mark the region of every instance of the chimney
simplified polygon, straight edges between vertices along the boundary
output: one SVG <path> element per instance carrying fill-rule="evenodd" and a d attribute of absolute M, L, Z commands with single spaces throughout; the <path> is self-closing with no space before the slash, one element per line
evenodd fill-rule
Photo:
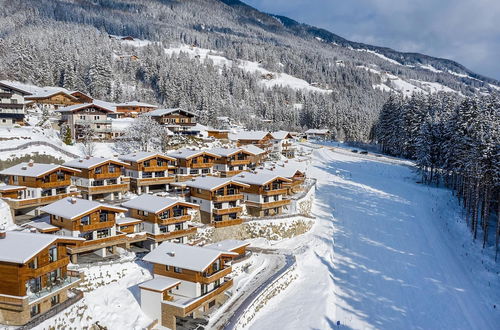
<path fill-rule="evenodd" d="M 72 204 L 76 204 L 77 201 L 76 198 L 72 197 L 70 199 L 70 203 Z"/>
<path fill-rule="evenodd" d="M 33 233 L 37 233 L 37 232 L 36 228 L 30 228 L 30 232 Z"/>
<path fill-rule="evenodd" d="M 175 252 L 171 251 L 172 252 L 168 252 L 167 255 L 171 257 L 174 257 L 175 256 Z"/>
<path fill-rule="evenodd" d="M 27 167 L 26 166 L 22 166 L 21 169 L 23 170 L 27 170 Z"/>
<path fill-rule="evenodd" d="M 30 159 L 28 163 L 29 168 L 30 167 L 33 167 L 34 163 L 34 160 L 32 159 Z"/>
<path fill-rule="evenodd" d="M 83 159 L 79 159 L 79 162 L 82 163 L 83 161 Z"/>

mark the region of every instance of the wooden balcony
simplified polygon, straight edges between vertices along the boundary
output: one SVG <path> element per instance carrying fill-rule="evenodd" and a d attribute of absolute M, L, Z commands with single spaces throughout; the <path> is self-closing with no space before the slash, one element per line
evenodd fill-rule
<path fill-rule="evenodd" d="M 224 196 L 215 195 L 213 199 L 214 202 L 223 202 L 239 200 L 243 199 L 243 194 L 235 194 L 231 195 L 222 195 Z"/>
<path fill-rule="evenodd" d="M 85 252 L 116 245 L 139 242 L 147 239 L 147 234 L 139 235 L 127 236 L 124 232 L 116 235 L 94 240 L 90 240 L 84 241 L 80 243 L 74 247 L 68 247 L 67 249 L 70 254 L 73 254 Z"/>
<path fill-rule="evenodd" d="M 168 165 L 166 164 L 162 166 L 146 166 L 148 167 L 143 166 L 139 166 L 139 171 L 148 172 L 154 172 L 165 171 L 169 169 L 174 169 L 177 167 L 174 165 Z"/>
<path fill-rule="evenodd" d="M 39 187 L 42 188 L 49 188 L 64 187 L 71 186 L 71 179 L 68 178 L 67 180 L 63 180 L 50 182 L 40 182 Z"/>
<path fill-rule="evenodd" d="M 93 177 L 95 179 L 112 179 L 120 177 L 122 175 L 121 171 L 117 169 L 114 173 L 107 172 L 98 174 L 94 174 Z"/>
<path fill-rule="evenodd" d="M 177 230 L 172 232 L 157 234 L 153 234 L 147 233 L 148 238 L 154 239 L 154 240 L 159 242 L 163 241 L 177 238 L 186 236 L 197 233 L 197 229 L 196 227 L 192 227 L 187 229 Z"/>
<path fill-rule="evenodd" d="M 69 263 L 69 257 L 67 256 L 53 262 L 47 264 L 41 267 L 34 269 L 28 268 L 26 272 L 27 276 L 35 278 L 46 274 L 52 271 L 65 266 Z"/>
<path fill-rule="evenodd" d="M 289 199 L 285 199 L 283 200 L 276 201 L 272 201 L 265 203 L 261 203 L 249 201 L 245 201 L 245 203 L 247 206 L 260 208 L 261 209 L 267 209 L 271 208 L 278 207 L 290 204 L 290 200 Z"/>
<path fill-rule="evenodd" d="M 221 286 L 214 290 L 208 293 L 194 301 L 189 305 L 184 308 L 184 311 L 185 315 L 188 314 L 210 300 L 232 287 L 233 283 L 233 279 L 228 279 L 230 280 L 225 281 Z"/>
<path fill-rule="evenodd" d="M 193 164 L 193 163 L 188 167 L 195 169 L 205 168 L 209 168 L 213 167 L 214 163 L 212 162 L 208 162 L 210 163 L 199 163 Z"/>
<path fill-rule="evenodd" d="M 275 195 L 282 194 L 282 195 L 287 193 L 287 189 L 285 188 L 281 188 L 279 189 L 275 189 L 266 191 L 262 191 L 262 195 L 267 196 L 271 196 Z"/>
<path fill-rule="evenodd" d="M 209 276 L 205 277 L 203 275 L 200 279 L 200 282 L 204 284 L 209 284 L 215 281 L 228 275 L 232 272 L 232 267 L 230 266 L 219 270 L 220 271 L 214 273 Z"/>
<path fill-rule="evenodd" d="M 123 183 L 121 184 L 115 184 L 99 186 L 93 186 L 87 187 L 81 186 L 77 186 L 78 189 L 82 191 L 87 192 L 90 194 L 99 194 L 103 193 L 120 192 L 128 191 L 130 186 L 129 183 Z"/>
<path fill-rule="evenodd" d="M 175 181 L 175 177 L 173 176 L 167 176 L 169 177 L 165 177 L 145 178 L 138 178 L 133 180 L 136 180 L 138 186 L 143 186 L 159 184 L 167 184 Z"/>
<path fill-rule="evenodd" d="M 191 219 L 191 215 L 183 215 L 181 216 L 175 217 L 171 217 L 163 219 L 158 218 L 158 224 L 162 225 L 166 225 L 178 223 L 188 221 L 192 220 Z"/>
<path fill-rule="evenodd" d="M 242 211 L 242 207 L 240 206 L 236 207 L 227 208 L 219 209 L 214 209 L 213 212 L 216 215 L 221 215 L 233 213 L 237 213 Z"/>
<path fill-rule="evenodd" d="M 231 226 L 242 224 L 243 220 L 239 218 L 237 219 L 232 219 L 228 220 L 216 221 L 212 222 L 215 228 L 219 228 Z"/>
<path fill-rule="evenodd" d="M 229 160 L 228 165 L 232 166 L 247 165 L 251 162 L 250 161 L 249 159 L 239 160 L 238 159 L 234 160 L 230 161 Z"/>
<path fill-rule="evenodd" d="M 30 199 L 15 199 L 5 198 L 4 201 L 8 203 L 11 208 L 16 209 L 20 209 L 30 207 L 34 207 L 46 205 L 66 197 L 77 196 L 80 192 L 69 192 L 71 193 L 60 194 L 56 195 Z"/>
<path fill-rule="evenodd" d="M 102 229 L 111 228 L 115 226 L 115 221 L 107 221 L 103 222 L 97 222 L 92 224 L 86 225 L 80 225 L 79 227 L 79 231 L 81 232 L 85 232 L 98 230 Z"/>

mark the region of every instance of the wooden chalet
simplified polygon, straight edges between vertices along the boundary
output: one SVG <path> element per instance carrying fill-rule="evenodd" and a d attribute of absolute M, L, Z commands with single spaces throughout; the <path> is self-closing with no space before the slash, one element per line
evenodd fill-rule
<path fill-rule="evenodd" d="M 212 224 L 216 227 L 221 227 L 242 224 L 241 215 L 243 198 L 242 189 L 251 187 L 249 185 L 235 181 L 230 178 L 224 178 L 207 176 L 176 184 L 181 186 L 188 187 L 190 191 L 188 199 L 191 203 L 200 205 L 200 214 L 202 223 Z"/>
<path fill-rule="evenodd" d="M 123 175 L 125 167 L 130 164 L 109 158 L 91 157 L 80 158 L 65 163 L 64 166 L 80 170 L 80 172 L 75 173 L 73 177 L 73 183 L 81 193 L 83 198 L 91 200 L 94 199 L 104 199 L 108 200 L 121 199 L 123 194 L 130 190 L 130 183 L 129 178 Z"/>
<path fill-rule="evenodd" d="M 147 113 L 146 115 L 150 116 L 160 124 L 165 126 L 174 133 L 190 135 L 196 133 L 191 129 L 197 125 L 196 119 L 198 117 L 195 113 L 178 108 L 171 109 L 158 109 Z"/>
<path fill-rule="evenodd" d="M 125 167 L 125 175 L 130 178 L 130 189 L 140 195 L 143 192 L 148 193 L 152 190 L 159 190 L 164 191 L 168 189 L 168 185 L 175 181 L 177 170 L 177 161 L 175 158 L 165 154 L 149 152 L 137 152 L 119 156 L 118 159 L 123 162 L 128 163 Z"/>
<path fill-rule="evenodd" d="M 153 279 L 139 285 L 141 292 L 141 307 L 144 313 L 152 319 L 158 319 L 160 326 L 175 330 L 178 318 L 192 317 L 196 318 L 207 314 L 224 303 L 228 297 L 225 292 L 233 286 L 233 281 L 231 277 L 232 269 L 230 261 L 239 254 L 228 251 L 223 251 L 202 247 L 164 242 L 157 248 L 145 256 L 143 260 L 153 264 Z"/>
<path fill-rule="evenodd" d="M 78 91 L 74 91 L 70 92 L 70 94 L 78 99 L 78 102 L 76 103 L 91 103 L 93 102 L 93 98 L 90 96 L 82 92 Z"/>
<path fill-rule="evenodd" d="M 247 145 L 253 145 L 265 150 L 268 152 L 272 152 L 273 141 L 272 143 L 273 138 L 270 132 L 264 131 L 241 131 L 231 137 L 236 142 L 239 147 Z"/>
<path fill-rule="evenodd" d="M 251 243 L 240 240 L 228 239 L 203 246 L 206 248 L 213 249 L 221 251 L 226 251 L 233 252 L 238 254 L 238 256 L 233 258 L 235 261 L 239 259 L 244 258 L 247 254 L 247 248 Z"/>
<path fill-rule="evenodd" d="M 300 164 L 296 162 L 291 163 L 277 164 L 265 169 L 257 169 L 257 173 L 266 173 L 283 177 L 291 180 L 291 183 L 287 184 L 287 194 L 291 195 L 298 192 L 302 190 L 302 186 L 306 178 L 305 164 Z"/>
<path fill-rule="evenodd" d="M 131 243 L 135 243 L 146 239 L 145 235 L 140 236 L 136 235 L 130 237 L 125 233 L 120 232 L 116 230 L 116 218 L 128 210 L 124 208 L 83 199 L 71 197 L 60 200 L 44 207 L 40 210 L 50 215 L 50 224 L 59 228 L 60 230 L 54 234 L 66 237 L 79 237 L 85 240 L 69 248 L 68 249 L 72 262 L 76 264 L 78 255 L 92 252 L 102 257 L 116 253 L 116 246 L 127 248 Z"/>
<path fill-rule="evenodd" d="M 79 170 L 60 165 L 36 163 L 31 161 L 27 163 L 21 163 L 1 171 L 0 174 L 4 179 L 7 185 L 0 186 L 0 197 L 9 204 L 14 215 L 27 213 L 36 214 L 39 207 L 69 196 L 76 196 L 79 192 L 72 186 L 71 177 L 81 171 Z"/>
<path fill-rule="evenodd" d="M 111 117 L 116 114 L 116 109 L 115 105 L 107 102 L 96 100 L 94 100 L 90 103 L 76 104 L 58 109 L 57 111 L 61 113 L 61 120 L 69 126 L 71 130 L 72 138 L 78 141 L 82 140 L 85 135 L 84 129 L 86 124 L 89 124 L 94 132 L 93 140 L 109 140 L 114 138 Z"/>
<path fill-rule="evenodd" d="M 153 111 L 158 108 L 157 106 L 145 103 L 134 101 L 129 102 L 116 104 L 116 111 L 119 117 L 136 117 L 139 115 Z"/>
<path fill-rule="evenodd" d="M 286 131 L 278 131 L 276 132 L 272 132 L 271 134 L 273 138 L 272 142 L 273 142 L 273 153 L 280 154 L 288 158 L 295 158 L 295 147 L 293 142 L 294 138 L 290 132 Z"/>
<path fill-rule="evenodd" d="M 25 111 L 25 97 L 31 93 L 13 83 L 6 81 L 0 81 L 0 126 L 7 126 L 11 127 L 15 124 L 24 125 Z"/>
<path fill-rule="evenodd" d="M 76 291 L 71 294 L 72 299 L 68 293 L 81 282 L 80 273 L 66 269 L 70 261 L 66 251 L 68 242 L 75 241 L 52 235 L 12 231 L 0 231 L 0 324 L 11 326 L 20 326 L 41 317 L 46 313 L 54 309 L 59 311 L 77 301 L 83 295 Z"/>
<path fill-rule="evenodd" d="M 241 148 L 215 148 L 210 150 L 210 153 L 217 155 L 219 158 L 215 159 L 213 170 L 219 172 L 222 177 L 230 177 L 240 173 L 244 171 L 248 170 L 248 165 L 250 164 L 252 155 L 251 153 Z"/>
<path fill-rule="evenodd" d="M 63 88 L 53 87 L 49 87 L 45 88 L 41 88 L 34 92 L 30 95 L 25 97 L 26 100 L 31 101 L 38 104 L 45 104 L 52 105 L 56 107 L 63 106 L 68 106 L 81 103 L 81 101 L 78 97 L 71 94 L 71 92 Z"/>
<path fill-rule="evenodd" d="M 213 173 L 213 168 L 215 161 L 219 156 L 210 152 L 199 150 L 181 149 L 168 154 L 171 157 L 177 159 L 178 171 L 179 180 L 183 180 L 200 175 L 208 175 Z"/>
<path fill-rule="evenodd" d="M 332 133 L 327 129 L 309 129 L 305 132 L 308 141 L 309 140 L 326 140 L 331 139 Z"/>
<path fill-rule="evenodd" d="M 254 145 L 246 145 L 239 147 L 244 150 L 250 154 L 249 158 L 250 162 L 247 166 L 248 168 L 253 169 L 259 166 L 264 162 L 266 158 L 268 153 L 265 150 L 258 147 Z"/>
<path fill-rule="evenodd" d="M 144 194 L 122 204 L 122 206 L 128 208 L 128 219 L 137 219 L 142 221 L 142 227 L 148 238 L 142 245 L 151 250 L 156 247 L 163 241 L 170 241 L 178 243 L 187 243 L 187 236 L 196 234 L 197 228 L 188 225 L 188 221 L 192 220 L 191 212 L 199 209 L 199 206 L 191 203 L 180 201 L 175 199 L 156 196 L 154 195 Z"/>
<path fill-rule="evenodd" d="M 219 129 L 207 129 L 206 131 L 208 135 L 208 137 L 213 137 L 217 139 L 229 139 L 229 130 Z"/>
<path fill-rule="evenodd" d="M 252 216 L 258 217 L 278 215 L 283 213 L 290 203 L 290 199 L 284 199 L 288 192 L 287 185 L 291 184 L 292 180 L 269 173 L 243 173 L 232 178 L 240 182 L 250 185 L 248 188 L 243 189 L 244 200 L 245 202 L 248 214 Z"/>

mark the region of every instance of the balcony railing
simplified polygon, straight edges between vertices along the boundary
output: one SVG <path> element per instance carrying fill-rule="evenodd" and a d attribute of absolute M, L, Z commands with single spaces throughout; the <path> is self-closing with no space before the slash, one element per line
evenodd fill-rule
<path fill-rule="evenodd" d="M 21 199 L 14 199 L 6 198 L 4 199 L 13 209 L 17 209 L 26 207 L 46 205 L 66 197 L 77 196 L 79 192 L 69 192 L 71 193 L 57 194 L 59 195 L 40 197 L 41 198 Z"/>
<path fill-rule="evenodd" d="M 224 208 L 218 209 L 214 209 L 213 212 L 216 215 L 220 215 L 233 213 L 237 213 L 242 211 L 242 207 L 240 206 L 236 206 L 238 207 Z"/>
<path fill-rule="evenodd" d="M 264 191 L 262 191 L 262 195 L 267 196 L 282 194 L 286 194 L 287 193 L 287 189 L 285 188 L 281 188 L 279 189 L 275 189 Z"/>
<path fill-rule="evenodd" d="M 85 191 L 87 191 L 92 194 L 93 193 L 101 193 L 114 192 L 128 190 L 129 188 L 129 183 L 123 183 L 121 184 L 111 184 L 100 186 L 82 187 L 78 186 L 78 189 Z"/>
<path fill-rule="evenodd" d="M 219 279 L 228 275 L 232 272 L 232 267 L 229 266 L 221 269 L 218 271 L 209 275 L 210 276 L 203 276 L 200 278 L 200 282 L 206 284 L 212 283 L 218 279 Z"/>
<path fill-rule="evenodd" d="M 81 277 L 69 276 L 65 276 L 67 277 L 62 277 L 58 279 L 49 285 L 36 292 L 31 292 L 28 296 L 29 302 L 31 302 L 52 294 L 66 287 L 77 283 L 81 281 Z"/>
<path fill-rule="evenodd" d="M 215 228 L 218 228 L 232 226 L 241 224 L 243 222 L 242 219 L 238 218 L 236 219 L 225 220 L 219 221 L 214 221 L 213 224 Z"/>
<path fill-rule="evenodd" d="M 161 225 L 166 225 L 171 224 L 188 221 L 191 220 L 191 216 L 189 215 L 184 215 L 180 216 L 174 217 L 163 218 L 165 219 L 160 218 L 158 219 L 158 223 Z"/>
<path fill-rule="evenodd" d="M 214 202 L 219 202 L 232 201 L 236 200 L 243 199 L 243 194 L 234 194 L 232 195 L 215 195 L 214 198 Z"/>

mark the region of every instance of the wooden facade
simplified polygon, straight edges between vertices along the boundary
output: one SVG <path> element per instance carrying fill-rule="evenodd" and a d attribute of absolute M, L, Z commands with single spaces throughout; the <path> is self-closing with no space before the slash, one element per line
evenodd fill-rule
<path fill-rule="evenodd" d="M 252 154 L 242 149 L 229 155 L 223 156 L 221 154 L 220 158 L 215 159 L 214 169 L 220 172 L 221 177 L 230 177 L 238 174 L 248 169 L 249 164 L 250 166 Z"/>
<path fill-rule="evenodd" d="M 140 103 L 132 102 L 129 103 L 119 104 L 116 105 L 116 110 L 119 116 L 122 117 L 132 117 L 134 118 L 141 114 L 147 113 L 152 111 L 156 109 L 158 107 L 157 106 Z"/>
<path fill-rule="evenodd" d="M 26 96 L 25 99 L 40 104 L 45 104 L 57 106 L 67 106 L 77 104 L 81 102 L 77 97 L 63 91 L 59 91 L 52 93 L 44 93 L 41 95 L 34 95 Z"/>
<path fill-rule="evenodd" d="M 227 141 L 229 135 L 229 131 L 227 130 L 218 130 L 212 129 L 214 130 L 207 130 L 207 133 L 209 137 L 213 137 L 217 139 L 226 139 Z"/>
<path fill-rule="evenodd" d="M 126 160 L 122 160 L 128 164 L 125 168 L 125 175 L 130 178 L 130 189 L 139 195 L 143 192 L 149 193 L 150 190 L 159 187 L 163 190 L 165 190 L 169 184 L 175 181 L 176 175 L 178 170 L 177 161 L 175 158 L 161 154 L 153 154 L 138 160 L 130 161 Z"/>
<path fill-rule="evenodd" d="M 258 139 L 257 138 L 253 139 L 248 138 L 242 139 L 238 139 L 237 141 L 237 145 L 239 146 L 250 145 L 254 145 L 264 150 L 269 151 L 272 149 L 273 143 L 272 141 L 273 139 L 272 135 L 269 133 Z"/>

